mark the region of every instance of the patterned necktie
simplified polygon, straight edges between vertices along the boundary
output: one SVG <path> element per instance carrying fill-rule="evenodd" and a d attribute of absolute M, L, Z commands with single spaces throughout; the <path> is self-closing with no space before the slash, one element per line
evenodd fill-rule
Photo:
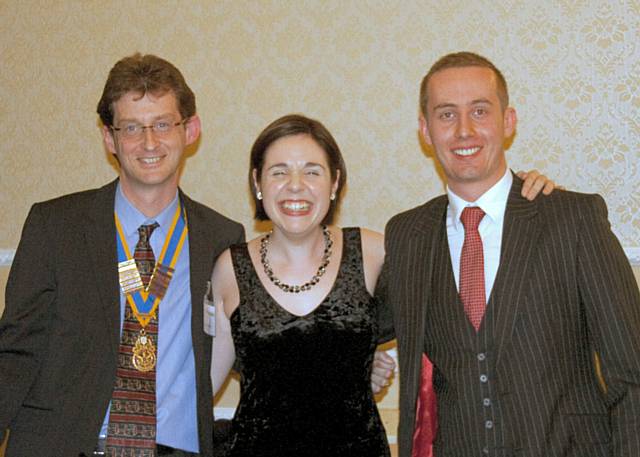
<path fill-rule="evenodd" d="M 111 405 L 105 452 L 108 457 L 156 457 L 156 368 L 146 372 L 139 371 L 132 365 L 132 349 L 140 335 L 141 327 L 127 300 L 118 356 L 118 367 Z M 150 235 L 159 224 L 155 223 L 138 227 L 139 239 L 134 252 L 134 258 L 144 285 L 148 286 L 155 264 L 155 258 L 149 242 Z M 151 338 L 157 349 L 157 334 L 158 324 L 156 315 L 144 329 L 147 337 Z"/>
<path fill-rule="evenodd" d="M 485 214 L 479 207 L 467 207 L 462 211 L 461 221 L 465 229 L 465 236 L 461 254 L 460 265 L 459 294 L 468 319 L 477 331 L 483 318 L 486 306 L 483 248 L 481 237 L 478 231 L 478 227 Z"/>
<path fill-rule="evenodd" d="M 157 222 L 150 225 L 143 225 L 138 228 L 139 239 L 134 252 L 134 258 L 145 288 L 148 284 L 152 275 L 155 265 L 155 259 L 154 254 L 149 243 L 149 239 L 152 233 L 159 225 Z"/>

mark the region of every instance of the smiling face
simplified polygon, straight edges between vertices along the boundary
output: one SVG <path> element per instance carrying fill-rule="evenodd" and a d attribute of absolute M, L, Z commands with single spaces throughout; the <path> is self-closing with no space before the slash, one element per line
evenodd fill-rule
<path fill-rule="evenodd" d="M 173 198 L 178 187 L 179 170 L 185 148 L 197 139 L 200 129 L 199 119 L 194 115 L 183 125 L 174 126 L 168 133 L 158 134 L 148 127 L 140 138 L 126 138 L 121 131 L 113 131 L 108 126 L 103 126 L 103 139 L 108 150 L 117 157 L 120 167 L 120 182 L 124 193 L 133 203 L 144 195 L 164 200 Z M 160 95 L 146 94 L 141 97 L 137 92 L 128 92 L 113 104 L 114 119 L 113 126 L 120 129 L 128 124 L 138 124 L 146 126 L 162 121 L 173 124 L 182 120 L 174 93 L 169 91 Z"/>
<path fill-rule="evenodd" d="M 434 73 L 427 85 L 428 100 L 426 112 L 420 119 L 420 128 L 425 141 L 433 147 L 448 179 L 448 184 L 452 191 L 466 200 L 474 201 L 501 179 L 507 169 L 504 147 L 505 140 L 513 134 L 517 120 L 513 108 L 502 109 L 498 95 L 495 73 L 490 68 L 471 66 L 467 67 L 450 68 Z"/>
<path fill-rule="evenodd" d="M 255 188 L 262 193 L 264 210 L 276 228 L 291 234 L 304 235 L 318 229 L 329 209 L 331 201 L 329 196 L 337 191 L 338 179 L 332 180 L 326 153 L 309 135 L 302 134 L 282 137 L 271 144 L 266 150 L 262 170 L 253 170 Z"/>

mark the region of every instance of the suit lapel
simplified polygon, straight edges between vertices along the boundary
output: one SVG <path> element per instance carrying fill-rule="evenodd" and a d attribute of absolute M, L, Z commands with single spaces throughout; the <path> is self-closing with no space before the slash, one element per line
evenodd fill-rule
<path fill-rule="evenodd" d="M 409 248 L 406 255 L 415 257 L 407 263 L 413 266 L 416 276 L 407 275 L 405 279 L 409 280 L 413 283 L 406 286 L 411 287 L 418 291 L 420 295 L 416 301 L 412 301 L 406 304 L 414 306 L 418 305 L 419 309 L 411 311 L 415 318 L 415 322 L 408 322 L 409 330 L 416 331 L 415 337 L 421 351 L 424 351 L 424 339 L 430 300 L 431 284 L 433 283 L 434 265 L 440 266 L 437 262 L 439 243 L 441 233 L 443 212 L 446 208 L 447 203 L 445 198 L 442 202 L 437 202 L 434 206 L 429 208 L 414 227 L 409 242 Z"/>
<path fill-rule="evenodd" d="M 529 202 L 521 196 L 522 181 L 515 177 L 507 204 L 504 223 L 500 262 L 483 325 L 492 325 L 487 330 L 495 339 L 497 354 L 497 364 L 505 343 L 512 335 L 517 318 L 528 291 L 531 275 L 529 271 L 533 264 L 532 259 L 543 225 L 542 221 L 538 218 L 537 201 Z"/>
<path fill-rule="evenodd" d="M 203 257 L 203 253 L 213 253 L 214 247 L 211 243 L 211 228 L 207 232 L 206 224 L 197 208 L 192 201 L 180 190 L 180 198 L 186 210 L 188 226 L 190 287 L 192 308 L 191 321 L 193 346 L 196 360 L 202 360 L 200 352 L 202 345 L 202 338 L 204 338 L 203 328 L 203 319 L 202 302 L 206 289 L 206 284 L 209 279 L 211 272 L 211 262 L 204 261 Z"/>
<path fill-rule="evenodd" d="M 416 223 L 406 231 L 406 242 L 399 243 L 392 269 L 395 264 L 400 274 L 394 275 L 393 282 L 389 287 L 393 290 L 398 290 L 402 300 L 398 300 L 394 309 L 394 322 L 398 339 L 398 350 L 400 357 L 401 378 L 405 383 L 401 389 L 407 392 L 408 396 L 403 397 L 401 409 L 406 415 L 401 422 L 400 431 L 401 436 L 412 437 L 415 420 L 415 403 L 421 383 L 421 356 L 425 349 L 425 334 L 428 305 L 430 297 L 429 291 L 433 273 L 435 243 L 437 240 L 438 210 L 427 206 L 415 219 Z M 411 439 L 403 440 L 403 447 L 411 445 Z"/>
<path fill-rule="evenodd" d="M 110 346 L 113 352 L 114 361 L 117 356 L 120 337 L 120 298 L 117 265 L 116 231 L 114 216 L 114 205 L 117 180 L 100 189 L 96 194 L 94 204 L 88 209 L 87 220 L 88 227 L 85 232 L 86 246 L 86 251 L 91 262 L 91 267 L 94 271 L 96 290 L 96 298 L 100 306 L 99 310 L 102 314 L 108 330 Z"/>
<path fill-rule="evenodd" d="M 474 348 L 476 332 L 467 317 L 456 286 L 448 241 L 446 222 L 447 200 L 444 205 L 438 209 L 437 219 L 433 227 L 435 243 L 434 248 L 435 255 L 433 261 L 435 266 L 429 286 L 431 300 L 432 304 L 427 315 L 427 322 L 433 322 L 434 326 L 432 333 L 443 333 L 442 338 L 457 340 L 459 346 L 470 348 Z"/>

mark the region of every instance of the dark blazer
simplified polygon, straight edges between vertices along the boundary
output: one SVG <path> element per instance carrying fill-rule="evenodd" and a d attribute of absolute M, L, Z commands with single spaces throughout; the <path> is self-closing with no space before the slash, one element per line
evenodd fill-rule
<path fill-rule="evenodd" d="M 0 323 L 0 430 L 11 429 L 7 457 L 71 456 L 90 455 L 94 448 L 110 400 L 116 373 L 119 342 L 120 308 L 116 245 L 116 232 L 113 213 L 116 185 L 115 181 L 101 188 L 65 196 L 33 206 L 26 221 L 7 284 L 5 310 Z M 192 338 L 195 357 L 199 440 L 201 456 L 212 456 L 212 391 L 210 378 L 211 338 L 204 333 L 202 301 L 215 258 L 231 244 L 243 241 L 244 233 L 242 226 L 179 193 L 187 213 L 189 232 L 190 280 L 192 304 Z"/>
<path fill-rule="evenodd" d="M 445 223 L 448 202 L 445 195 L 392 218 L 386 228 L 386 260 L 377 294 L 390 304 L 398 342 L 400 384 L 399 456 L 410 457 L 415 419 L 415 404 L 420 382 L 420 357 L 424 350 L 434 364 L 434 387 L 437 395 L 439 428 L 434 446 L 434 455 L 457 457 L 486 455 L 532 457 L 640 456 L 640 293 L 627 259 L 608 222 L 606 206 L 601 197 L 556 190 L 552 195 L 529 202 L 520 196 L 522 182 L 515 176 L 505 215 L 500 265 L 482 324 L 477 334 L 467 319 L 456 289 L 450 258 Z M 599 379 L 595 371 L 600 370 L 606 386 Z"/>

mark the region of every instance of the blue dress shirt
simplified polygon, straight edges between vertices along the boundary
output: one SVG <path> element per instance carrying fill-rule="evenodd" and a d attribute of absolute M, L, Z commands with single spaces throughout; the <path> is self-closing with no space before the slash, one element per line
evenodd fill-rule
<path fill-rule="evenodd" d="M 195 362 L 191 334 L 191 315 L 192 307 L 190 291 L 189 256 L 188 236 L 175 265 L 175 271 L 164 298 L 159 304 L 158 360 L 156 370 L 156 410 L 157 424 L 156 443 L 195 453 L 199 452 L 196 397 Z M 158 222 L 159 227 L 155 229 L 150 238 L 150 244 L 157 260 L 160 255 L 178 204 L 178 192 L 170 204 L 154 218 L 148 218 L 129 202 L 118 185 L 115 200 L 115 210 L 118 215 L 131 255 L 138 240 L 138 226 Z M 123 322 L 126 299 L 121 292 L 120 297 L 121 324 Z M 106 437 L 109 417 L 108 410 L 100 436 Z"/>

